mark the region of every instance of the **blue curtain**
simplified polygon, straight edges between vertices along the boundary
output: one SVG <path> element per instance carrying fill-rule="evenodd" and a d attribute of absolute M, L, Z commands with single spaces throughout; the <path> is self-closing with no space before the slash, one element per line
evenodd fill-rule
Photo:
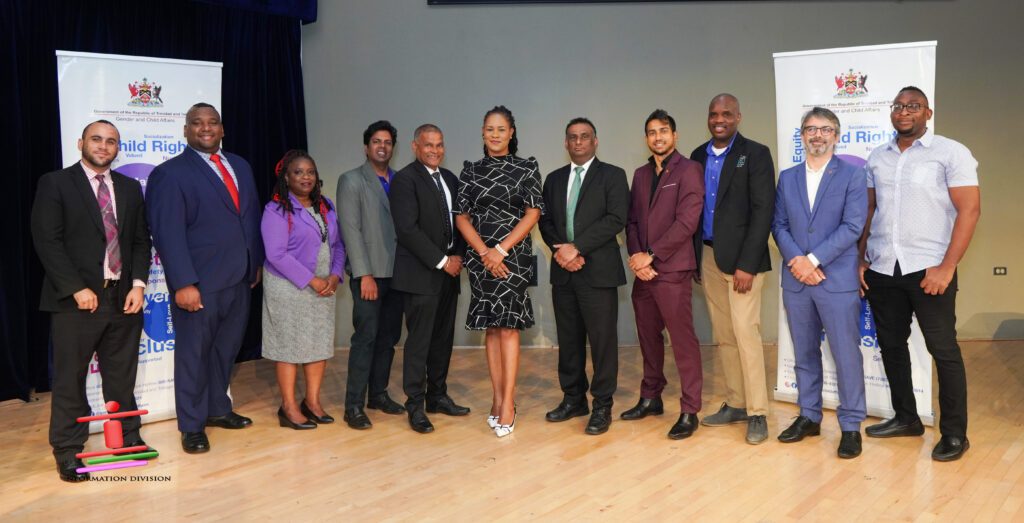
<path fill-rule="evenodd" d="M 63 50 L 223 62 L 222 111 L 226 134 L 224 148 L 245 157 L 253 165 L 262 202 L 268 200 L 273 180 L 272 168 L 286 149 L 307 147 L 300 51 L 300 23 L 316 19 L 316 0 L 292 2 L 257 1 L 151 2 L 76 0 L 14 0 L 0 3 L 0 100 L 10 113 L 0 121 L 6 145 L 0 156 L 11 161 L 7 174 L 2 177 L 4 205 L 0 205 L 0 363 L 0 401 L 14 398 L 29 399 L 30 390 L 49 391 L 49 316 L 37 310 L 43 272 L 31 243 L 29 217 L 37 180 L 43 173 L 62 168 L 55 50 Z M 256 290 L 246 339 L 239 360 L 258 358 L 260 347 L 260 312 L 262 297 Z M 290 3 L 297 9 L 291 13 L 280 7 Z"/>

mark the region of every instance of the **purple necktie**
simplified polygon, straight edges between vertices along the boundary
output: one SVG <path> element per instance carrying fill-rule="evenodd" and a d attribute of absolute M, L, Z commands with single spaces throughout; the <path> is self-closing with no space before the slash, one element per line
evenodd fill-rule
<path fill-rule="evenodd" d="M 110 193 L 108 188 L 104 181 L 104 175 L 100 174 L 95 177 L 99 184 L 97 192 L 97 199 L 103 221 L 106 239 L 106 252 L 108 260 L 108 267 L 111 273 L 118 275 L 121 268 L 121 262 L 118 237 L 118 230 Z"/>

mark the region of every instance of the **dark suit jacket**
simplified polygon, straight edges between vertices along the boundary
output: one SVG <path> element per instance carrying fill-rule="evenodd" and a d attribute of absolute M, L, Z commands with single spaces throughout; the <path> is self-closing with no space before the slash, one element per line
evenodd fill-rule
<path fill-rule="evenodd" d="M 621 252 L 616 236 L 625 227 L 629 206 L 629 186 L 623 169 L 594 158 L 581 185 L 574 217 L 574 244 L 584 258 L 585 263 L 579 273 L 591 287 L 614 287 L 624 285 L 626 281 Z M 539 222 L 540 231 L 545 242 L 554 251 L 554 245 L 567 243 L 566 228 L 568 187 L 570 178 L 570 164 L 549 173 L 544 183 L 543 192 L 545 211 Z M 550 282 L 554 284 L 566 284 L 571 274 L 551 259 Z"/>
<path fill-rule="evenodd" d="M 435 267 L 447 254 L 464 256 L 466 243 L 452 222 L 453 247 L 448 250 L 444 230 L 441 195 L 426 168 L 419 161 L 414 161 L 396 173 L 391 183 L 390 204 L 398 243 L 396 251 L 392 288 L 414 294 L 435 295 L 440 293 L 444 279 L 452 277 Z M 441 168 L 442 177 L 450 192 L 453 207 L 457 201 L 460 182 L 456 176 L 447 169 Z"/>
<path fill-rule="evenodd" d="M 652 202 L 650 195 L 654 166 L 649 162 L 635 170 L 632 184 L 630 209 L 627 224 L 627 250 L 630 255 L 650 249 L 654 252 L 653 266 L 661 278 L 670 273 L 697 270 L 698 264 L 692 238 L 698 229 L 704 193 L 703 173 L 698 163 L 686 159 L 676 150 L 670 157 L 658 180 L 656 192 Z"/>
<path fill-rule="evenodd" d="M 766 146 L 750 140 L 737 133 L 732 148 L 726 157 L 720 178 L 716 197 L 713 230 L 713 237 L 715 261 L 722 273 L 733 274 L 737 268 L 752 274 L 771 271 L 771 264 L 767 241 L 772 221 L 775 196 L 774 166 L 770 151 Z M 701 178 L 707 159 L 707 141 L 691 152 L 691 159 L 701 164 Z"/>
<path fill-rule="evenodd" d="M 31 228 L 35 247 L 45 271 L 40 303 L 40 310 L 54 312 L 78 310 L 73 294 L 87 287 L 100 295 L 104 279 L 103 262 L 106 250 L 105 230 L 95 194 L 80 163 L 76 163 L 68 168 L 43 175 L 39 181 L 31 218 Z M 122 263 L 120 278 L 123 284 L 118 287 L 119 302 L 123 303 L 135 278 L 147 282 L 151 256 L 151 248 L 140 182 L 112 170 L 119 243 Z"/>
<path fill-rule="evenodd" d="M 235 206 L 222 179 L 192 148 L 188 147 L 181 154 L 156 167 L 150 175 L 147 185 L 147 214 L 152 231 L 153 241 L 165 270 L 168 287 L 173 291 L 196 284 L 201 292 L 212 292 L 224 289 L 243 281 L 254 282 L 259 268 L 263 265 L 264 253 L 260 233 L 261 206 L 251 168 L 244 158 L 222 151 L 236 174 L 240 211 Z"/>
<path fill-rule="evenodd" d="M 850 292 L 859 290 L 859 261 L 857 244 L 867 218 L 866 174 L 863 170 L 834 156 L 827 166 L 815 197 L 815 206 L 811 209 L 807 192 L 806 163 L 802 163 L 780 172 L 772 231 L 785 263 L 797 256 L 813 253 L 827 278 L 819 285 L 828 292 Z M 799 292 L 805 288 L 787 269 L 782 274 L 782 286 L 785 290 Z"/>

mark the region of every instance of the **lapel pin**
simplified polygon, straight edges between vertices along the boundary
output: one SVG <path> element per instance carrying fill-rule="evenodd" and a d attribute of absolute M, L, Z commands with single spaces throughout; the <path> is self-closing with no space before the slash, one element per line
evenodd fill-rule
<path fill-rule="evenodd" d="M 741 155 L 738 160 L 736 167 L 739 168 L 743 167 L 745 165 L 747 157 L 746 155 Z"/>

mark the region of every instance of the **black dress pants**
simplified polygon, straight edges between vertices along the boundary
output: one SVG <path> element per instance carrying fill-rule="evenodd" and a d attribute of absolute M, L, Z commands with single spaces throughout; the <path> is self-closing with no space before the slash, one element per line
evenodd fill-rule
<path fill-rule="evenodd" d="M 617 315 L 618 305 L 617 287 L 597 288 L 588 285 L 583 275 L 571 274 L 568 283 L 552 285 L 552 299 L 554 308 L 558 343 L 558 375 L 564 401 L 571 404 L 586 403 L 588 387 L 593 397 L 593 408 L 612 407 L 612 397 L 617 387 L 618 359 Z M 587 352 L 586 342 L 589 338 L 593 365 L 593 379 L 589 386 L 586 374 Z"/>
<path fill-rule="evenodd" d="M 404 293 L 404 309 L 408 334 L 404 347 L 403 368 L 403 388 L 407 397 L 406 408 L 410 410 L 424 407 L 424 401 L 434 401 L 448 394 L 446 384 L 453 344 L 455 319 L 460 279 L 446 277 L 439 293 L 435 295 Z"/>
<path fill-rule="evenodd" d="M 391 278 L 375 278 L 378 291 L 378 299 L 370 301 L 361 299 L 361 285 L 360 278 L 350 278 L 350 288 L 352 292 L 353 304 L 352 320 L 354 329 L 349 356 L 345 404 L 346 409 L 365 406 L 368 392 L 371 399 L 387 391 L 395 346 L 401 336 L 401 323 L 404 303 L 402 293 L 390 288 Z"/>

